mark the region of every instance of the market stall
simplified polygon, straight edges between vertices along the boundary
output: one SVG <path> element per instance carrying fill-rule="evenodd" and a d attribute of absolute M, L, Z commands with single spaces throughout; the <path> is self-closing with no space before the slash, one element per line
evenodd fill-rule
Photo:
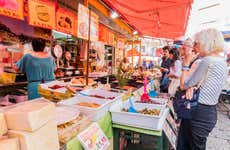
<path fill-rule="evenodd" d="M 91 149 L 96 150 L 132 148 L 137 145 L 141 148 L 153 148 L 161 150 L 171 147 L 175 149 L 176 136 L 177 132 L 170 99 L 168 94 L 159 92 L 159 82 L 162 75 L 159 68 L 144 69 L 134 69 L 134 57 L 138 56 L 140 66 L 141 54 L 141 42 L 132 40 L 132 48 L 125 56 L 125 42 L 133 37 L 133 27 L 122 19 L 109 19 L 111 8 L 107 6 L 116 7 L 117 3 L 113 4 L 108 0 L 104 2 L 91 0 L 87 1 L 83 5 L 82 1 L 77 1 L 77 7 L 71 6 L 72 3 L 55 1 L 31 0 L 25 1 L 15 0 L 16 7 L 10 8 L 6 5 L 0 4 L 0 18 L 1 35 L 0 40 L 1 60 L 0 83 L 0 149 L 15 150 L 70 150 Z M 54 60 L 56 69 L 54 80 L 45 82 L 39 80 L 37 91 L 41 97 L 27 102 L 26 74 L 14 70 L 15 63 L 24 55 L 33 52 L 30 43 L 34 37 L 46 38 L 46 50 Z M 132 58 L 132 67 L 122 68 L 122 60 L 126 57 Z M 165 37 L 179 36 L 184 30 L 176 29 L 177 34 L 171 33 Z M 163 34 L 153 33 L 151 35 L 165 36 Z M 188 7 L 183 7 L 180 12 L 186 11 Z M 12 91 L 21 93 L 13 96 Z M 137 21 L 129 18 L 131 23 Z M 137 29 L 142 29 L 139 23 Z M 148 33 L 147 28 L 142 31 Z M 138 48 L 134 50 L 135 43 Z M 123 12 L 123 8 L 117 10 Z M 9 100 L 15 98 L 15 101 Z"/>

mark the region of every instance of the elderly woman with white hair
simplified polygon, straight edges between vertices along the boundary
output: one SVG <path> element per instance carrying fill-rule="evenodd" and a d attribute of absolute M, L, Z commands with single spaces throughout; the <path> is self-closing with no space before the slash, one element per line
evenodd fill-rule
<path fill-rule="evenodd" d="M 216 104 L 218 103 L 218 99 L 227 77 L 228 72 L 227 68 L 227 64 L 224 58 L 219 53 L 223 51 L 224 43 L 224 39 L 222 33 L 215 29 L 205 29 L 196 34 L 195 35 L 195 41 L 194 48 L 198 50 L 201 57 L 203 57 L 197 68 L 195 70 L 190 76 L 187 80 L 186 74 L 189 70 L 189 65 L 191 61 L 189 57 L 185 59 L 183 63 L 181 81 L 180 88 L 183 90 L 187 89 L 186 96 L 187 99 L 191 99 L 193 95 L 193 87 L 197 86 L 200 82 L 200 92 L 198 100 L 198 104 L 192 115 L 192 119 L 188 120 L 182 119 L 181 125 L 179 130 L 179 134 L 177 148 L 179 150 L 205 150 L 207 138 L 209 134 L 215 126 L 217 121 L 217 117 Z"/>

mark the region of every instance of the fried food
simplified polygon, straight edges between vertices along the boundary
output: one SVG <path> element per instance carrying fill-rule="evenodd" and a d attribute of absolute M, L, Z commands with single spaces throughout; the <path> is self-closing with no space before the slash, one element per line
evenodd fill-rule
<path fill-rule="evenodd" d="M 100 107 L 100 104 L 94 103 L 81 102 L 76 105 L 82 106 L 94 108 L 96 108 Z"/>

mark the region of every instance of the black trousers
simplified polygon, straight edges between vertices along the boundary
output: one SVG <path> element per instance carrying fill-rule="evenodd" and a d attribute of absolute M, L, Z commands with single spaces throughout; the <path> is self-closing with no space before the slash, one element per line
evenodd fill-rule
<path fill-rule="evenodd" d="M 190 120 L 182 119 L 178 135 L 177 148 L 177 150 L 205 150 L 206 148 L 206 146 L 207 138 L 209 134 L 215 126 L 217 121 L 217 116 L 216 105 L 214 106 L 205 105 L 201 104 L 198 104 L 198 105 L 195 111 L 194 110 L 193 118 Z"/>

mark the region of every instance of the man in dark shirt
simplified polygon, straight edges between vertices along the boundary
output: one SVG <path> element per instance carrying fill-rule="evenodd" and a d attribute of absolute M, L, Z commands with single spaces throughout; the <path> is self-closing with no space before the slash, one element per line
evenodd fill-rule
<path fill-rule="evenodd" d="M 169 83 L 168 78 L 166 81 L 166 76 L 169 72 L 171 64 L 171 59 L 169 57 L 169 51 L 170 47 L 168 46 L 166 46 L 162 48 L 163 50 L 163 54 L 161 66 L 162 78 L 160 88 L 161 92 L 167 93 L 168 91 L 168 87 Z"/>
<path fill-rule="evenodd" d="M 162 48 L 163 50 L 163 54 L 161 66 L 161 71 L 163 74 L 168 73 L 171 65 L 171 59 L 169 57 L 169 48 L 170 50 L 169 46 L 166 46 Z"/>

